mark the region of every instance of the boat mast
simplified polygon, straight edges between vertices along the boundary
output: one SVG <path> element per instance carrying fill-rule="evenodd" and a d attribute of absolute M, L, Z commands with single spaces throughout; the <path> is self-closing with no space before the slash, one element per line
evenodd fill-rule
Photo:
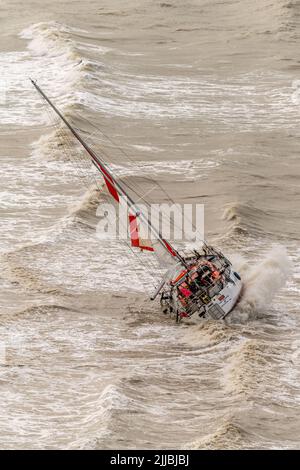
<path fill-rule="evenodd" d="M 106 165 L 95 153 L 81 137 L 78 133 L 61 113 L 32 78 L 29 79 L 38 92 L 46 101 L 60 118 L 83 147 L 90 156 L 97 169 L 101 172 L 105 180 L 110 179 L 116 187 L 117 191 L 120 195 L 126 196 L 128 207 L 133 208 L 138 216 L 147 224 L 165 250 L 170 254 L 168 255 L 175 257 L 186 267 L 188 267 L 183 257 L 174 249 L 170 243 L 163 238 L 161 233 L 152 224 L 148 217 L 147 217 L 141 212 L 137 210 L 138 208 L 133 200 L 126 192 L 119 183 L 119 182 L 114 179 Z"/>

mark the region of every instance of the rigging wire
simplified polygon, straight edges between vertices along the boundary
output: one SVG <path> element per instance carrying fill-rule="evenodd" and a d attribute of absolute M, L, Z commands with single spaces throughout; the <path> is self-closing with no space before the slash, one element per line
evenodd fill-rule
<path fill-rule="evenodd" d="M 68 123 L 59 112 L 52 104 L 49 100 L 35 83 L 31 80 L 32 82 L 39 92 L 46 100 L 61 118 L 65 123 L 70 130 L 75 136 L 76 138 L 76 132 Z M 82 140 L 78 134 L 77 135 L 77 141 L 78 139 L 87 151 L 89 153 L 93 156 L 86 145 Z M 158 231 L 158 236 L 159 240 L 163 245 L 166 250 L 167 248 L 169 252 L 169 248 L 162 243 L 165 241 L 164 240 L 159 232 Z M 177 258 L 185 265 L 184 259 L 180 256 L 178 252 L 177 253 Z M 122 192 L 124 192 L 121 185 L 121 188 L 118 181 L 118 186 L 119 186 Z M 152 224 L 150 226 L 150 221 L 149 219 L 148 224 L 151 228 Z M 130 157 L 125 153 L 126 157 L 130 159 Z M 124 152 L 121 148 L 120 151 L 124 153 Z M 129 197 L 129 201 L 134 202 L 130 199 Z M 105 151 L 104 150 L 104 154 L 107 155 Z"/>
<path fill-rule="evenodd" d="M 56 115 L 46 104 L 43 99 L 42 103 L 50 122 L 56 131 L 54 137 L 60 141 L 59 148 L 62 152 L 68 161 L 72 162 L 74 157 L 77 162 L 75 166 L 75 170 L 79 178 L 82 179 L 86 187 L 90 190 L 90 184 L 86 184 L 89 177 L 83 172 L 83 169 L 90 171 L 94 169 L 90 159 L 91 158 L 85 157 L 85 152 L 80 148 L 71 132 L 66 128 L 61 125 L 56 117 Z M 159 268 L 157 260 L 147 253 L 147 256 L 143 253 L 132 248 L 130 241 L 119 238 L 119 241 L 127 246 L 130 250 L 139 260 L 141 266 L 145 266 L 149 274 L 155 283 L 158 282 L 158 274 Z M 97 189 L 103 190 L 104 183 L 100 184 L 94 174 L 92 177 L 92 182 L 96 184 Z M 54 149 L 54 145 L 50 144 L 50 148 Z M 70 154 L 67 152 L 72 152 L 72 158 L 70 158 Z M 156 275 L 152 274 L 155 270 Z M 121 225 L 127 229 L 124 224 Z M 145 287 L 144 282 L 143 285 Z"/>

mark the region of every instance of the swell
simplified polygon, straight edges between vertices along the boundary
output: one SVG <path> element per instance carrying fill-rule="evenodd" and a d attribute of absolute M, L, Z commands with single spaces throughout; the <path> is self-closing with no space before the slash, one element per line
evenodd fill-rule
<path fill-rule="evenodd" d="M 49 294 L 55 294 L 64 295 L 64 290 L 61 286 L 59 287 L 47 282 L 43 275 L 43 272 L 35 267 L 34 268 L 30 266 L 30 262 L 36 250 L 38 255 L 41 249 L 43 249 L 43 244 L 32 244 L 1 255 L 1 269 L 5 275 L 6 279 L 8 279 L 14 284 L 21 285 L 23 288 L 37 292 Z"/>
<path fill-rule="evenodd" d="M 12 321 L 18 317 L 22 317 L 24 319 L 32 320 L 36 317 L 40 318 L 40 316 L 45 315 L 47 316 L 52 314 L 56 314 L 58 315 L 63 314 L 66 312 L 77 312 L 77 310 L 72 307 L 70 307 L 57 303 L 50 304 L 44 303 L 46 304 L 41 304 L 35 305 L 37 304 L 30 305 L 24 309 L 13 311 L 6 315 L 1 314 L 1 320 Z"/>
<path fill-rule="evenodd" d="M 6 96 L 6 101 L 8 105 L 6 109 L 6 115 L 1 116 L 1 122 L 9 124 L 20 124 L 24 126 L 30 126 L 43 125 L 49 123 L 49 111 L 40 107 L 43 102 L 30 82 L 29 77 L 36 79 L 41 88 L 47 90 L 48 96 L 52 97 L 61 109 L 66 112 L 77 104 L 81 102 L 81 96 L 84 92 L 86 79 L 89 75 L 88 69 L 93 70 L 97 73 L 102 64 L 84 57 L 91 50 L 96 50 L 98 55 L 106 54 L 106 48 L 96 47 L 85 40 L 83 47 L 77 37 L 79 30 L 54 21 L 34 24 L 22 31 L 19 36 L 27 42 L 27 48 L 25 52 L 4 53 L 0 58 L 5 63 L 3 80 L 10 84 Z M 18 103 L 15 102 L 15 93 L 18 93 Z"/>
<path fill-rule="evenodd" d="M 235 341 L 237 339 L 237 335 L 235 331 L 227 325 L 225 323 L 208 320 L 201 323 L 197 325 L 189 325 L 186 327 L 183 326 L 183 330 L 182 334 L 184 342 L 185 342 L 191 346 L 195 346 L 204 348 L 209 347 L 214 347 L 220 344 L 230 344 L 231 341 Z"/>
<path fill-rule="evenodd" d="M 253 397 L 257 394 L 261 400 L 265 398 L 268 392 L 269 384 L 278 379 L 274 370 L 274 358 L 276 362 L 276 348 L 264 341 L 254 339 L 242 338 L 236 346 L 231 349 L 229 357 L 223 371 L 223 381 L 224 390 L 227 396 L 234 395 L 241 395 L 245 398 Z"/>
<path fill-rule="evenodd" d="M 299 10 L 299 0 L 262 0 L 258 2 L 254 2 L 250 0 L 242 0 L 234 2 L 229 2 L 227 8 L 235 17 L 237 28 L 243 26 L 246 35 L 262 34 L 267 35 L 272 34 L 275 39 L 290 39 L 299 35 L 297 31 L 299 24 L 298 16 Z"/>
<path fill-rule="evenodd" d="M 229 231 L 232 235 L 252 236 L 253 237 L 268 233 L 268 226 L 273 228 L 276 215 L 272 216 L 269 211 L 267 212 L 250 205 L 237 203 L 232 204 L 228 204 L 224 211 L 222 218 L 230 224 Z"/>
<path fill-rule="evenodd" d="M 96 230 L 96 226 L 99 221 L 99 217 L 97 217 L 97 211 L 98 207 L 102 204 L 106 202 L 111 202 L 110 198 L 103 182 L 102 187 L 98 187 L 92 186 L 88 189 L 78 203 L 71 207 L 68 214 L 62 222 L 68 221 L 67 222 L 68 227 L 79 229 L 78 225 L 84 228 L 88 228 L 95 231 Z"/>
<path fill-rule="evenodd" d="M 234 238 L 243 244 L 252 243 L 261 239 L 265 239 L 282 240 L 282 244 L 289 240 L 299 239 L 295 224 L 289 223 L 287 226 L 286 221 L 288 220 L 286 210 L 282 200 L 279 198 L 279 202 L 275 208 L 272 206 L 270 201 L 265 204 L 261 200 L 258 204 L 268 206 L 264 209 L 258 207 L 252 203 L 228 203 L 225 207 L 222 217 L 226 224 L 226 232 L 222 237 L 226 243 L 226 238 L 229 242 Z"/>
<path fill-rule="evenodd" d="M 108 143 L 107 138 L 100 141 L 101 148 L 99 151 L 101 156 L 101 149 L 107 149 L 110 161 L 106 162 L 110 167 L 116 177 L 142 176 L 145 178 L 154 178 L 166 184 L 170 182 L 170 176 L 175 180 L 181 182 L 200 180 L 221 164 L 211 159 L 197 158 L 199 159 L 169 160 L 152 160 L 152 152 L 163 152 L 162 149 L 143 146 L 133 145 L 127 148 L 125 154 L 125 146 L 119 146 L 115 147 Z M 94 177 L 101 180 L 101 174 L 95 171 L 90 158 L 77 142 L 68 129 L 63 125 L 58 125 L 50 132 L 43 135 L 31 145 L 33 158 L 45 162 L 60 162 L 65 170 L 75 178 L 81 179 L 84 184 L 90 184 Z M 140 151 L 149 153 L 149 159 L 133 161 L 129 154 L 136 146 Z M 90 132 L 85 131 L 81 133 L 90 146 L 97 151 L 99 147 L 99 142 L 94 140 Z M 118 158 L 115 149 L 123 154 Z"/>

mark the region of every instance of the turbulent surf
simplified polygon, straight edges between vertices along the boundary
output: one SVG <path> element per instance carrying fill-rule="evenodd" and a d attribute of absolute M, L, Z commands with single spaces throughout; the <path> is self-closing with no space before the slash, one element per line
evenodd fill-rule
<path fill-rule="evenodd" d="M 0 354 L 0 422 L 1 448 L 82 449 L 192 448 L 219 449 L 299 448 L 300 318 L 299 314 L 300 264 L 299 145 L 300 94 L 299 79 L 299 2 L 295 0 L 189 0 L 147 1 L 70 0 L 46 2 L 1 0 L 0 62 L 1 74 L 0 101 L 1 166 L 0 181 Z M 28 77 L 32 77 L 93 151 L 107 163 L 115 188 L 117 182 L 133 196 L 132 187 L 151 204 L 173 201 L 181 205 L 205 204 L 205 237 L 209 242 L 191 246 L 188 240 L 178 245 L 170 236 L 162 236 L 181 258 L 174 256 L 153 237 L 153 252 L 99 236 L 97 229 L 108 204 L 118 204 L 109 191 L 102 173 L 84 155 L 68 130 L 34 88 Z M 243 288 L 234 309 L 223 319 L 218 306 L 226 312 L 226 289 L 234 302 L 242 282 Z M 132 228 L 143 224 L 133 210 Z M 167 272 L 158 259 L 164 257 L 170 265 Z M 155 301 L 150 300 L 161 285 Z"/>

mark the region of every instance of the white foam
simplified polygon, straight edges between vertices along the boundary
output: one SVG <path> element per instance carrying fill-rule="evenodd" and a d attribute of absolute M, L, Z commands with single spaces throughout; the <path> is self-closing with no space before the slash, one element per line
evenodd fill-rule
<path fill-rule="evenodd" d="M 174 175 L 177 181 L 180 180 L 199 179 L 206 175 L 204 172 L 219 166 L 219 162 L 203 159 L 199 159 L 195 160 L 173 160 L 151 161 L 140 161 L 132 163 L 127 163 L 120 165 L 111 164 L 111 167 L 118 176 L 142 175 L 147 176 L 151 175 L 155 176 L 162 175 Z"/>

